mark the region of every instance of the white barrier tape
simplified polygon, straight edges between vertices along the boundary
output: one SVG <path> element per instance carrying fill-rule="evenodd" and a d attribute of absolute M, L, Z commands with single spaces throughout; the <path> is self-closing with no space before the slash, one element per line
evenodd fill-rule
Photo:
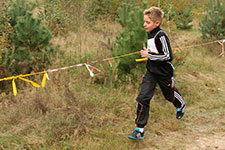
<path fill-rule="evenodd" d="M 221 39 L 223 40 L 218 40 L 218 43 L 222 46 L 221 50 L 221 54 L 220 52 L 219 56 L 224 56 L 224 45 L 225 39 Z"/>
<path fill-rule="evenodd" d="M 87 64 L 85 64 L 85 65 L 89 72 L 91 77 L 95 76 L 94 75 L 94 73 L 92 72 Z"/>
<path fill-rule="evenodd" d="M 46 77 L 49 81 L 50 79 L 48 75 L 48 73 L 46 73 Z"/>
<path fill-rule="evenodd" d="M 85 64 L 78 64 L 70 66 L 54 69 L 49 70 L 46 72 L 53 72 L 67 69 L 75 67 L 83 66 Z"/>
<path fill-rule="evenodd" d="M 70 66 L 59 68 L 55 69 L 51 69 L 50 71 L 50 69 L 46 72 L 53 72 L 67 69 L 75 67 L 84 66 L 84 65 L 86 66 L 87 64 L 91 64 L 101 62 L 108 61 L 111 67 L 112 67 L 112 65 L 111 60 L 113 59 L 120 58 L 128 56 L 139 53 L 140 52 L 133 52 L 135 53 L 131 53 L 119 56 L 108 58 L 104 58 L 106 59 L 92 61 L 88 63 L 78 64 Z M 224 48 L 223 44 L 225 41 L 225 39 L 221 39 L 223 40 L 218 40 L 218 44 L 219 42 L 222 46 L 222 53 L 218 56 L 224 55 Z M 204 45 L 214 43 L 217 41 L 212 41 L 214 42 L 204 43 L 205 44 Z M 194 46 L 199 46 L 203 45 L 203 44 L 199 44 L 201 45 L 196 45 Z M 187 48 L 191 46 L 185 46 L 187 47 L 183 47 L 183 48 Z M 192 45 L 191 47 L 193 47 Z"/>

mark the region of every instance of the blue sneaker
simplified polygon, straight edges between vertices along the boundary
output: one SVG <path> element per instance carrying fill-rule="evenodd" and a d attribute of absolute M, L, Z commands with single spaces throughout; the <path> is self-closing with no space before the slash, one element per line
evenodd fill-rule
<path fill-rule="evenodd" d="M 185 102 L 182 108 L 177 108 L 176 111 L 177 112 L 176 117 L 179 121 L 183 116 L 185 112 L 186 105 Z"/>
<path fill-rule="evenodd" d="M 144 139 L 144 132 L 140 132 L 139 129 L 140 128 L 135 128 L 135 131 L 130 135 L 128 135 L 128 138 L 136 140 L 139 139 Z"/>

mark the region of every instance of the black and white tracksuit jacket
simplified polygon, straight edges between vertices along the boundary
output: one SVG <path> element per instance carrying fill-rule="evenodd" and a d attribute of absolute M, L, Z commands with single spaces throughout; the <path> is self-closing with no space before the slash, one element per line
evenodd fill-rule
<path fill-rule="evenodd" d="M 172 59 L 173 59 L 172 52 L 170 45 L 169 40 L 165 32 L 158 27 L 153 30 L 154 31 L 148 32 L 148 34 L 147 49 L 150 51 L 147 57 L 148 57 L 148 61 L 146 66 L 148 71 L 162 78 L 166 78 L 174 76 L 173 75 L 173 67 L 171 63 Z"/>
<path fill-rule="evenodd" d="M 169 40 L 165 32 L 158 27 L 149 32 L 148 33 L 147 48 L 149 51 L 147 58 L 148 56 L 147 66 L 146 64 L 147 71 L 143 78 L 140 92 L 137 98 L 137 115 L 135 121 L 136 127 L 138 127 L 143 128 L 147 123 L 149 117 L 150 101 L 153 97 L 156 85 L 156 84 L 160 84 L 159 85 L 165 98 L 169 101 L 173 103 L 176 108 L 179 108 L 183 106 L 185 102 L 184 101 L 182 97 L 178 91 L 175 87 L 174 82 L 173 71 L 173 67 L 171 62 L 173 58 Z"/>

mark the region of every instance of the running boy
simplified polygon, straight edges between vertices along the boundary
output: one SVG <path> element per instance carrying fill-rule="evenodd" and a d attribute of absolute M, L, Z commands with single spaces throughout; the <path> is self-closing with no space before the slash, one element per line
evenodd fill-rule
<path fill-rule="evenodd" d="M 144 13 L 144 27 L 147 32 L 148 36 L 147 45 L 147 50 L 145 47 L 140 51 L 141 57 L 148 58 L 147 65 L 146 64 L 147 71 L 143 78 L 140 92 L 136 100 L 137 102 L 137 112 L 135 122 L 136 126 L 135 130 L 132 134 L 127 137 L 133 139 L 144 139 L 144 127 L 147 123 L 149 117 L 149 113 L 150 101 L 153 96 L 156 85 L 158 83 L 161 89 L 164 96 L 168 101 L 172 102 L 175 107 L 177 112 L 175 117 L 180 120 L 183 116 L 185 111 L 185 102 L 182 97 L 178 91 L 175 87 L 174 82 L 173 71 L 173 67 L 171 63 L 172 59 L 172 51 L 170 45 L 169 39 L 164 31 L 159 28 L 161 24 L 163 16 L 163 12 L 157 7 L 152 7 L 145 10 Z"/>

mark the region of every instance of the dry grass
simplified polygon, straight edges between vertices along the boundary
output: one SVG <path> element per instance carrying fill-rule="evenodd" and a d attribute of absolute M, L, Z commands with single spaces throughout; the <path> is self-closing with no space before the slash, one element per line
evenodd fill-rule
<path fill-rule="evenodd" d="M 77 32 L 70 32 L 67 36 L 54 38 L 52 42 L 53 43 L 59 46 L 60 49 L 65 50 L 68 55 L 76 56 L 80 56 L 84 55 L 91 54 L 94 61 L 96 57 L 100 57 L 104 58 L 110 55 L 111 54 L 112 46 L 112 42 L 115 41 L 115 37 L 119 35 L 120 30 L 120 26 L 119 25 L 114 23 L 110 24 L 111 23 L 102 22 L 98 21 L 95 26 L 91 28 L 82 28 Z M 110 44 L 109 42 L 110 39 Z"/>

